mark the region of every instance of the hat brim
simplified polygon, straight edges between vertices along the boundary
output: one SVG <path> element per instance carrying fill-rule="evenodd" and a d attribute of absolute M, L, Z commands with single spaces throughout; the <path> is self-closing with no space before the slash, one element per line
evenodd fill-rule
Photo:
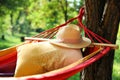
<path fill-rule="evenodd" d="M 58 42 L 58 41 L 59 40 L 55 39 L 50 40 L 50 42 L 51 44 L 63 47 L 77 49 L 84 48 L 90 45 L 91 44 L 91 40 L 89 38 L 83 37 L 81 38 L 84 40 L 80 41 L 80 43 L 73 44 L 67 43 Z"/>

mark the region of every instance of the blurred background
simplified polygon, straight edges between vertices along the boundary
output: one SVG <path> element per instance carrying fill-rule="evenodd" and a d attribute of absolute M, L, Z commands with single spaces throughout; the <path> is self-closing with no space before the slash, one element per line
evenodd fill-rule
<path fill-rule="evenodd" d="M 14 41 L 15 40 L 11 38 L 17 37 L 30 36 L 37 34 L 36 32 L 39 32 L 52 28 L 65 22 L 69 19 L 74 17 L 77 16 L 80 8 L 83 4 L 83 0 L 9 0 L 0 0 L 0 39 L 3 40 L 10 40 Z M 5 46 L 1 47 L 0 48 L 5 48 L 3 47 Z M 8 46 L 10 45 L 6 45 L 6 47 Z M 9 37 L 9 38 L 6 37 L 10 36 Z"/>
<path fill-rule="evenodd" d="M 57 26 L 65 22 L 69 19 L 74 17 L 77 16 L 79 11 L 80 7 L 84 5 L 84 0 L 0 0 L 0 49 L 2 49 L 10 47 L 20 43 L 23 41 L 24 41 L 24 37 L 29 36 L 31 37 L 43 31 Z M 120 70 L 119 65 L 120 67 L 120 62 L 117 61 L 120 60 L 120 54 L 117 53 L 120 53 L 120 49 L 117 49 L 115 53 L 115 57 L 113 69 L 113 79 L 116 80 L 120 80 Z M 120 29 L 119 27 L 117 38 L 118 36 L 116 44 L 117 43 L 119 46 L 120 42 Z M 79 80 L 79 73 L 69 79 L 70 80 Z"/>

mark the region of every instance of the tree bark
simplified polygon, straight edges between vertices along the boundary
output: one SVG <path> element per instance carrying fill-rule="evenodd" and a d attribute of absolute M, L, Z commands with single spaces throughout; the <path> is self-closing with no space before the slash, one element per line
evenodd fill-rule
<path fill-rule="evenodd" d="M 120 18 L 120 10 L 119 5 L 120 7 L 120 2 L 117 0 L 85 0 L 86 12 L 86 21 L 87 27 L 93 31 L 95 33 L 99 34 L 99 35 L 113 43 L 117 42 L 116 41 L 116 40 L 118 29 Z M 99 60 L 92 64 L 88 67 L 82 71 L 81 76 L 81 80 L 112 80 L 112 72 L 114 56 L 114 50 L 111 50 L 110 52 Z"/>

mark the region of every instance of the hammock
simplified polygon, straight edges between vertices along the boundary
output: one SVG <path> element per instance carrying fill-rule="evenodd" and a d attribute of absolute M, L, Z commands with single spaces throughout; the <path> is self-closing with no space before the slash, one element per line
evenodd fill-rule
<path fill-rule="evenodd" d="M 110 43 L 110 42 L 105 39 L 94 33 L 88 29 L 82 24 L 82 18 L 84 14 L 84 8 L 81 8 L 78 16 L 67 21 L 67 22 L 56 27 L 45 31 L 40 33 L 37 35 L 31 38 L 26 38 L 26 41 L 19 45 L 11 47 L 6 49 L 0 50 L 0 80 L 4 79 L 8 80 L 9 77 L 9 80 L 64 80 L 70 77 L 79 72 L 94 62 L 98 60 L 110 51 L 112 47 L 114 47 L 115 46 Z M 39 74 L 30 76 L 22 77 L 17 77 L 19 78 L 11 77 L 14 75 L 15 65 L 16 67 L 17 54 L 16 47 L 20 46 L 21 45 L 28 44 L 35 41 L 39 41 L 37 42 L 48 40 L 46 39 L 40 39 L 43 38 L 53 38 L 54 36 L 57 32 L 59 28 L 64 26 L 73 21 L 77 19 L 78 21 L 78 23 L 79 27 L 83 28 L 83 29 L 85 33 L 85 35 L 86 35 L 90 38 L 92 42 L 94 42 L 94 40 L 100 43 L 106 43 L 109 45 L 103 44 L 99 45 L 98 43 L 94 43 L 95 44 L 91 45 L 93 47 L 88 47 L 84 50 L 83 54 L 86 56 L 84 57 L 78 61 L 63 68 L 48 72 L 43 74 Z M 105 47 L 100 47 L 103 46 Z"/>

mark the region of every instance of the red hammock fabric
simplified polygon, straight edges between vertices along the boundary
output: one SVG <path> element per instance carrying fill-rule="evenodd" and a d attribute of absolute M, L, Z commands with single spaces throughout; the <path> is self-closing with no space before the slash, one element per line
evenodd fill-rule
<path fill-rule="evenodd" d="M 24 77 L 14 78 L 15 77 L 10 77 L 9 80 L 63 80 L 68 78 L 78 72 L 79 72 L 94 62 L 98 60 L 103 56 L 108 53 L 111 49 L 110 47 L 106 47 L 96 55 L 95 56 L 80 64 L 74 67 L 67 70 L 66 70 L 59 72 L 51 74 L 52 73 L 47 73 L 39 75 L 28 76 Z M 14 51 L 12 53 L 7 55 L 1 56 L 0 57 L 0 75 L 3 76 L 10 76 L 14 74 L 15 65 L 17 58 L 16 59 L 17 53 L 18 52 Z M 67 24 L 71 22 L 76 19 L 78 19 L 78 23 L 81 28 L 83 28 L 86 34 L 92 41 L 94 41 L 93 38 L 97 40 L 98 42 L 103 43 L 110 43 L 110 42 L 96 34 L 86 28 L 82 23 L 82 18 L 84 14 L 84 8 L 81 8 L 80 11 L 79 15 L 76 17 L 71 19 L 65 23 L 56 27 L 55 29 L 60 29 L 58 28 L 62 27 Z M 98 48 L 95 47 L 88 47 L 90 48 L 86 48 L 85 53 L 88 53 L 89 54 L 93 52 Z M 4 77 L 5 80 L 6 79 L 7 80 L 8 78 L 9 77 Z M 1 76 L 0 80 L 2 80 L 3 79 Z"/>

